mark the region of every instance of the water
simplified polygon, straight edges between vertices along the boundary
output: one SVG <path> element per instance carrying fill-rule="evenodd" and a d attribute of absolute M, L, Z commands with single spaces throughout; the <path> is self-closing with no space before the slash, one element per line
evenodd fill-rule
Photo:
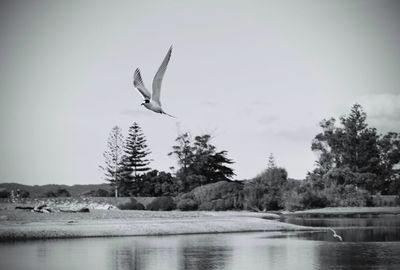
<path fill-rule="evenodd" d="M 345 242 L 383 242 L 400 241 L 400 216 L 386 216 L 388 217 L 364 218 L 303 218 L 288 218 L 281 220 L 292 224 L 315 227 L 320 227 L 335 228 L 335 231 L 342 237 Z M 316 233 L 298 234 L 296 237 L 317 240 L 330 241 L 334 240 L 332 233 L 321 233 Z"/>
<path fill-rule="evenodd" d="M 0 268 L 5 270 L 48 269 L 64 269 L 68 270 L 85 269 L 107 270 L 112 269 L 118 270 L 123 269 L 164 269 L 169 270 L 178 269 L 182 270 L 191 269 L 207 270 L 220 269 L 232 270 L 247 269 L 255 270 L 276 269 L 368 269 L 400 269 L 400 251 L 399 222 L 398 218 L 386 218 L 363 219 L 293 219 L 288 221 L 293 223 L 335 227 L 337 233 L 343 236 L 344 241 L 340 242 L 333 238 L 330 231 L 323 232 L 251 233 L 191 235 L 151 237 L 93 238 L 84 239 L 35 241 L 4 243 L 0 243 Z"/>

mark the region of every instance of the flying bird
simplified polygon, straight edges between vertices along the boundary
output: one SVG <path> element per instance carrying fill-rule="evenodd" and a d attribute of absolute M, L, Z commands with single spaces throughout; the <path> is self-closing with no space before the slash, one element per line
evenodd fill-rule
<path fill-rule="evenodd" d="M 333 237 L 334 237 L 340 240 L 341 241 L 343 241 L 342 237 L 335 232 L 336 231 L 331 228 L 329 228 L 333 233 Z"/>
<path fill-rule="evenodd" d="M 134 73 L 134 80 L 133 82 L 134 86 L 140 93 L 143 97 L 144 101 L 141 105 L 154 112 L 167 115 L 171 117 L 175 117 L 171 115 L 166 113 L 162 108 L 160 100 L 161 84 L 168 64 L 171 56 L 172 50 L 172 45 L 168 51 L 155 76 L 153 80 L 152 89 L 152 94 L 148 91 L 143 82 L 139 68 L 136 69 Z"/>

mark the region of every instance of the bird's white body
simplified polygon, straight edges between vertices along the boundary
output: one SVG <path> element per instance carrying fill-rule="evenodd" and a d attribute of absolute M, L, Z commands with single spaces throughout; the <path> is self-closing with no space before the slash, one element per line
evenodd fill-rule
<path fill-rule="evenodd" d="M 144 102 L 141 105 L 145 106 L 148 109 L 154 112 L 167 115 L 173 117 L 163 111 L 160 100 L 161 85 L 162 81 L 164 75 L 171 56 L 172 50 L 172 45 L 166 55 L 153 80 L 152 88 L 153 88 L 152 94 L 148 91 L 143 82 L 139 69 L 136 69 L 134 75 L 134 80 L 133 82 L 134 86 L 144 98 Z"/>
<path fill-rule="evenodd" d="M 152 100 L 149 100 L 151 101 L 147 103 L 143 103 L 143 106 L 150 110 L 155 112 L 158 113 L 164 113 L 161 107 L 157 103 Z"/>
<path fill-rule="evenodd" d="M 333 237 L 334 237 L 340 240 L 341 241 L 343 241 L 342 237 L 336 233 L 336 231 L 331 228 L 329 228 L 333 233 Z"/>

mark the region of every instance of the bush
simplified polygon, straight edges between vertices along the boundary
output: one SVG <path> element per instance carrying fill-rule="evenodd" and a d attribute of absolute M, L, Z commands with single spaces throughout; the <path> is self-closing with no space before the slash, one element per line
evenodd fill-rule
<path fill-rule="evenodd" d="M 11 194 L 8 190 L 4 189 L 0 189 L 0 198 L 9 198 Z"/>
<path fill-rule="evenodd" d="M 287 171 L 283 168 L 273 167 L 269 168 L 257 176 L 253 179 L 247 182 L 244 189 L 244 194 L 245 208 L 258 211 L 263 210 L 276 210 L 284 208 L 284 193 L 289 183 L 287 177 Z"/>
<path fill-rule="evenodd" d="M 147 210 L 156 211 L 168 211 L 176 209 L 176 206 L 172 197 L 164 196 L 163 197 L 159 197 L 155 199 L 150 203 L 147 206 Z"/>
<path fill-rule="evenodd" d="M 292 190 L 284 194 L 284 203 L 285 209 L 289 210 L 290 211 L 295 211 L 304 209 L 304 206 L 301 201 L 301 196 L 296 190 Z"/>
<path fill-rule="evenodd" d="M 28 191 L 24 190 L 20 190 L 19 195 L 20 198 L 29 198 L 30 197 L 30 193 Z"/>
<path fill-rule="evenodd" d="M 344 192 L 341 194 L 345 196 L 343 196 L 340 206 L 344 206 L 349 207 L 353 206 L 362 207 L 367 205 L 368 198 L 370 197 L 369 192 L 363 189 L 357 189 L 355 186 L 351 185 L 346 185 L 344 188 Z"/>
<path fill-rule="evenodd" d="M 57 197 L 71 197 L 70 193 L 68 192 L 69 191 L 63 188 L 61 188 L 54 191 L 49 191 L 47 192 L 42 196 L 50 198 Z"/>
<path fill-rule="evenodd" d="M 177 209 L 181 210 L 182 211 L 191 211 L 196 210 L 198 209 L 198 205 L 196 201 L 192 199 L 188 198 L 186 199 L 180 199 L 177 204 Z"/>
<path fill-rule="evenodd" d="M 41 197 L 52 198 L 53 198 L 57 197 L 56 193 L 53 191 L 48 191 L 44 193 Z"/>
<path fill-rule="evenodd" d="M 334 207 L 339 207 L 362 206 L 366 206 L 371 203 L 371 199 L 368 191 L 360 188 L 357 188 L 353 185 L 348 185 L 342 186 L 344 185 L 333 185 L 328 188 L 324 189 L 323 192 L 328 200 L 329 206 Z"/>
<path fill-rule="evenodd" d="M 205 201 L 207 202 L 204 202 L 200 204 L 198 209 L 202 211 L 206 211 L 215 210 L 214 208 L 214 204 L 211 202 Z"/>
<path fill-rule="evenodd" d="M 96 190 L 91 190 L 82 194 L 83 196 L 96 197 L 109 197 L 113 195 L 108 191 L 103 189 L 98 189 Z"/>
<path fill-rule="evenodd" d="M 222 181 L 198 187 L 183 196 L 182 198 L 189 198 L 193 200 L 197 203 L 199 210 L 215 210 L 219 211 L 223 210 L 242 209 L 243 202 L 242 195 L 243 184 L 238 182 Z"/>
<path fill-rule="evenodd" d="M 329 205 L 329 202 L 327 198 L 324 194 L 323 192 L 311 190 L 307 190 L 306 192 L 301 194 L 300 203 L 305 209 L 318 208 L 323 208 Z"/>
<path fill-rule="evenodd" d="M 395 201 L 395 205 L 398 206 L 400 205 L 400 195 L 397 195 Z"/>
<path fill-rule="evenodd" d="M 145 210 L 145 208 L 143 204 L 137 202 L 134 198 L 130 198 L 130 202 L 128 202 L 124 204 L 119 204 L 117 207 L 121 210 Z"/>

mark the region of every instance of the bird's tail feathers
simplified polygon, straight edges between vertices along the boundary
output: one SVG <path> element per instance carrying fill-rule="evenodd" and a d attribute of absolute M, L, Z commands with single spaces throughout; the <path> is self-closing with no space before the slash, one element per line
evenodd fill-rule
<path fill-rule="evenodd" d="M 174 118 L 178 118 L 174 116 L 164 112 L 163 110 L 162 114 L 164 114 L 168 116 Z"/>

